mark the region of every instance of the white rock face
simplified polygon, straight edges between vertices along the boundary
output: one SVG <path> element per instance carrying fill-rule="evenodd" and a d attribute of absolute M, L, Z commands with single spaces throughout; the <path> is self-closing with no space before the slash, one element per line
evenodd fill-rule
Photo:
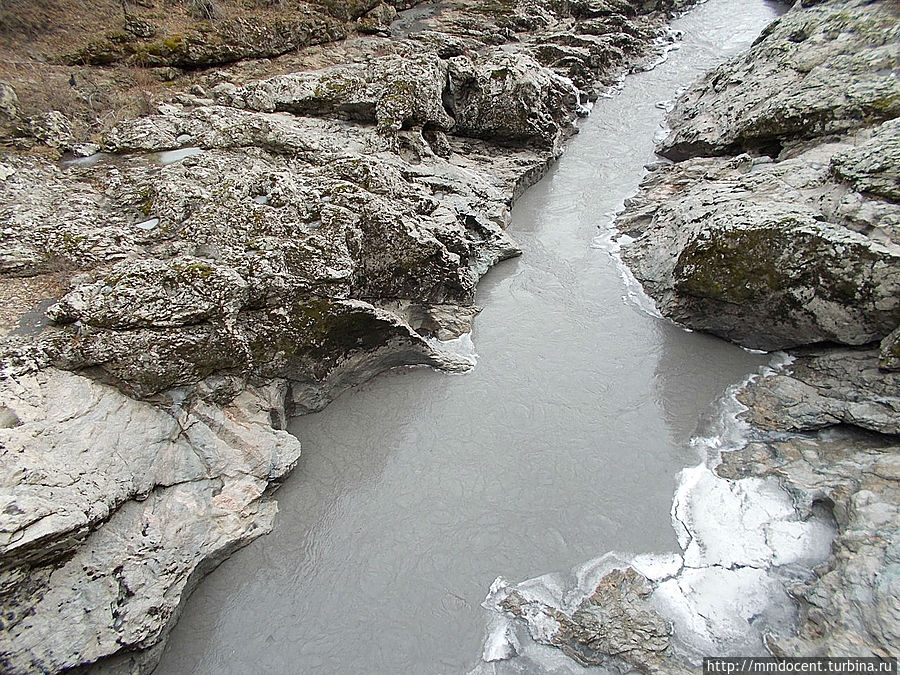
<path fill-rule="evenodd" d="M 0 658 L 7 672 L 55 671 L 101 660 L 125 648 L 137 649 L 154 645 L 172 623 L 183 595 L 197 575 L 239 546 L 270 530 L 277 506 L 266 496 L 269 485 L 292 468 L 300 455 L 299 440 L 271 425 L 283 416 L 287 388 L 283 381 L 243 391 L 222 407 L 212 397 L 226 395 L 230 382 L 201 388 L 200 395 L 162 407 L 130 399 L 111 387 L 68 372 L 49 369 L 0 384 L 0 402 L 9 421 L 0 428 L 0 507 L 0 552 L 5 566 L 0 581 L 6 613 L 0 640 Z"/>

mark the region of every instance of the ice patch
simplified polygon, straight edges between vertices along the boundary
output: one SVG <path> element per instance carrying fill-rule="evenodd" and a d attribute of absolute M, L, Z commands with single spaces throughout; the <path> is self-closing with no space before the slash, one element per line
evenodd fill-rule
<path fill-rule="evenodd" d="M 478 355 L 470 333 L 464 333 L 457 338 L 449 340 L 439 340 L 436 338 L 426 338 L 426 342 L 442 355 L 454 357 L 469 364 L 469 368 L 474 368 L 477 363 Z"/>
<path fill-rule="evenodd" d="M 651 581 L 657 582 L 672 578 L 680 572 L 683 566 L 683 558 L 677 554 L 642 554 L 634 557 L 631 561 L 631 566 L 637 571 L 642 574 Z"/>
<path fill-rule="evenodd" d="M 636 307 L 641 311 L 648 315 L 658 319 L 665 319 L 657 308 L 653 299 L 645 293 L 641 284 L 634 276 L 631 270 L 621 257 L 622 246 L 632 242 L 633 238 L 626 234 L 619 234 L 613 223 L 618 212 L 610 214 L 604 214 L 604 220 L 607 224 L 600 234 L 594 237 L 591 243 L 591 248 L 606 251 L 614 261 L 625 288 L 625 292 L 622 297 L 624 302 Z"/>
<path fill-rule="evenodd" d="M 766 567 L 775 565 L 776 554 L 767 536 L 768 529 L 781 521 L 795 520 L 797 516 L 789 497 L 774 480 L 751 478 L 734 481 L 718 477 L 703 463 L 682 472 L 682 478 L 673 503 L 673 524 L 684 553 L 684 566 L 690 568 L 716 566 L 730 569 L 741 566 Z M 803 551 L 781 552 L 781 557 L 789 562 L 798 558 Z"/>
<path fill-rule="evenodd" d="M 87 156 L 74 156 L 63 158 L 60 163 L 64 167 L 87 167 L 92 166 L 104 160 L 110 159 L 113 155 L 101 152 L 97 152 Z"/>
<path fill-rule="evenodd" d="M 157 162 L 164 165 L 168 165 L 182 160 L 188 157 L 204 153 L 205 152 L 202 148 L 196 147 L 187 147 L 189 148 L 184 148 L 156 153 L 153 156 Z"/>
<path fill-rule="evenodd" d="M 149 231 L 154 229 L 158 226 L 159 222 L 159 218 L 153 218 L 137 224 L 134 226 L 142 230 Z"/>
<path fill-rule="evenodd" d="M 515 627 L 511 619 L 504 614 L 494 614 L 491 618 L 488 629 L 488 635 L 485 641 L 482 656 L 483 661 L 487 663 L 509 659 L 519 654 L 520 650 L 520 644 L 515 634 Z"/>
<path fill-rule="evenodd" d="M 659 584 L 651 597 L 651 602 L 657 610 L 673 622 L 676 639 L 696 655 L 730 654 L 767 655 L 762 641 L 763 634 L 758 623 L 763 615 L 774 608 L 790 606 L 790 602 L 781 583 L 764 569 L 752 568 L 727 569 L 714 567 L 699 569 L 685 569 L 676 577 Z M 776 622 L 779 617 L 776 611 L 766 625 Z"/>

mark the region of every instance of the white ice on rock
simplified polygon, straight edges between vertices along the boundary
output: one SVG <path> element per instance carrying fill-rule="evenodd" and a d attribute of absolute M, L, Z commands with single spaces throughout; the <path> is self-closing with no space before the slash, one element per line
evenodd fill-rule
<path fill-rule="evenodd" d="M 503 614 L 494 613 L 489 620 L 488 635 L 485 641 L 482 658 L 484 662 L 489 663 L 508 659 L 519 654 L 520 650 L 520 645 L 515 633 L 515 626 L 511 618 Z"/>
<path fill-rule="evenodd" d="M 745 446 L 747 426 L 738 416 L 744 409 L 735 396 L 741 384 L 723 397 L 715 430 L 691 440 L 703 457 L 699 465 L 682 470 L 672 507 L 672 522 L 683 554 L 627 554 L 608 553 L 576 568 L 568 581 L 552 573 L 514 585 L 499 577 L 493 584 L 483 606 L 502 614 L 500 602 L 513 589 L 531 603 L 523 618 L 534 641 L 548 644 L 558 626 L 546 625 L 551 619 L 536 609 L 538 603 L 570 613 L 612 569 L 632 566 L 655 586 L 649 599 L 658 612 L 673 623 L 676 648 L 696 662 L 704 655 L 765 654 L 764 637 L 768 632 L 789 630 L 796 620 L 796 611 L 785 590 L 786 582 L 797 578 L 798 570 L 811 568 L 828 557 L 835 533 L 832 524 L 816 518 L 802 520 L 790 497 L 775 479 L 746 478 L 735 481 L 718 476 L 714 470 L 724 452 Z M 765 372 L 783 368 L 791 360 L 780 353 L 774 354 Z M 527 645 L 516 644 L 515 652 L 507 647 L 510 657 L 527 652 Z"/>
<path fill-rule="evenodd" d="M 448 356 L 454 357 L 459 360 L 462 365 L 462 370 L 467 370 L 475 367 L 478 356 L 474 343 L 471 337 L 471 333 L 465 333 L 454 339 L 446 340 L 440 340 L 436 338 L 426 338 L 426 342 L 430 345 L 438 352 Z"/>

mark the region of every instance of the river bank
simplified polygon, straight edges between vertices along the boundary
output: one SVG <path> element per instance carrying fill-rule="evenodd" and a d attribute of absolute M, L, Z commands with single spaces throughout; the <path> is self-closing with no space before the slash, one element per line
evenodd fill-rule
<path fill-rule="evenodd" d="M 604 664 L 612 656 L 646 671 L 677 672 L 694 668 L 703 654 L 735 652 L 720 641 L 723 636 L 757 634 L 756 648 L 778 656 L 897 656 L 898 616 L 898 430 L 900 387 L 895 359 L 900 281 L 896 145 L 899 55 L 896 7 L 889 3 L 823 2 L 797 5 L 767 28 L 747 52 L 710 71 L 677 99 L 657 151 L 674 162 L 654 165 L 617 221 L 622 257 L 662 314 L 690 328 L 711 332 L 750 348 L 788 351 L 725 398 L 721 421 L 697 441 L 703 452 L 701 465 L 683 473 L 671 515 L 683 549 L 675 558 L 608 556 L 583 566 L 566 582 L 544 577 L 513 585 L 499 578 L 485 604 L 507 620 L 492 627 L 496 652 L 509 657 L 516 634 L 510 615 L 527 625 L 532 640 L 555 646 L 583 664 Z M 781 625 L 766 612 L 793 603 L 799 607 L 799 626 Z M 752 643 L 736 651 L 753 653 Z"/>
<path fill-rule="evenodd" d="M 273 491 L 299 459 L 299 441 L 285 431 L 288 414 L 320 409 L 343 390 L 393 366 L 420 364 L 461 371 L 472 368 L 472 355 L 445 343 L 471 331 L 477 281 L 493 264 L 520 252 L 505 230 L 511 204 L 554 161 L 587 103 L 631 66 L 655 61 L 665 40 L 658 6 L 617 3 L 482 5 L 455 3 L 412 12 L 390 27 L 391 9 L 338 21 L 372 19 L 374 34 L 289 54 L 273 72 L 268 60 L 205 72 L 145 117 L 124 120 L 96 138 L 83 138 L 57 114 L 21 117 L 15 95 L 3 87 L 3 115 L 14 148 L 0 162 L 4 210 L 2 281 L 6 302 L 2 392 L 4 499 L 2 666 L 10 672 L 56 671 L 99 663 L 118 672 L 152 670 L 185 595 L 208 569 L 273 526 Z M 624 257 L 664 313 L 689 325 L 767 350 L 833 341 L 861 348 L 795 353 L 796 361 L 751 382 L 737 397 L 761 435 L 724 457 L 718 473 L 734 483 L 776 475 L 792 493 L 784 515 L 802 528 L 832 513 L 840 534 L 831 561 L 791 590 L 802 608 L 799 637 L 774 633 L 766 641 L 774 653 L 888 653 L 896 641 L 896 380 L 894 376 L 897 314 L 895 163 L 896 18 L 889 3 L 826 3 L 793 10 L 750 49 L 690 89 L 675 109 L 666 152 L 680 162 L 653 171 L 621 220 Z M 536 619 L 550 611 L 499 585 L 493 595 L 499 609 L 532 621 L 540 637 L 582 657 L 618 650 L 622 626 L 643 643 L 626 661 L 645 670 L 690 668 L 658 606 L 646 605 L 652 586 L 675 578 L 657 559 L 632 573 L 592 567 L 588 602 L 574 623 L 553 614 L 566 631 L 554 633 Z M 151 68 L 179 68 L 198 54 L 191 39 L 149 50 Z M 52 153 L 90 154 L 92 141 L 105 152 L 58 166 Z M 779 547 L 766 540 L 770 563 L 781 562 Z M 834 93 L 855 76 L 848 99 Z M 741 558 L 729 558 L 731 568 L 755 567 Z M 589 605 L 620 608 L 603 616 Z"/>
<path fill-rule="evenodd" d="M 2 159 L 4 324 L 2 372 L 4 494 L 2 562 L 3 626 L 0 662 L 8 672 L 53 672 L 96 664 L 119 672 L 152 670 L 184 597 L 202 575 L 240 546 L 271 529 L 276 508 L 271 493 L 298 460 L 301 444 L 284 430 L 287 414 L 321 408 L 342 390 L 392 366 L 422 364 L 449 370 L 470 369 L 472 360 L 441 343 L 470 331 L 475 283 L 495 262 L 519 253 L 505 230 L 510 205 L 556 158 L 586 104 L 627 69 L 656 59 L 665 41 L 663 5 L 608 3 L 500 5 L 453 3 L 399 22 L 390 35 L 391 7 L 379 5 L 388 19 L 340 43 L 287 54 L 282 62 L 246 62 L 226 67 L 234 53 L 216 48 L 218 70 L 189 74 L 189 90 L 168 95 L 143 117 L 123 120 L 93 137 L 57 111 L 25 116 L 13 85 L 3 84 L 7 150 Z M 137 67 L 192 68 L 197 37 L 153 48 L 144 10 L 126 16 L 127 45 L 144 45 L 153 57 Z M 135 59 L 140 48 L 115 51 L 114 58 Z M 93 41 L 79 57 L 91 63 L 98 51 Z M 227 38 L 227 25 L 214 23 L 214 41 Z"/>
<path fill-rule="evenodd" d="M 900 388 L 895 354 L 900 310 L 900 208 L 897 119 L 900 114 L 900 16 L 892 3 L 829 2 L 796 7 L 770 26 L 746 54 L 709 73 L 679 99 L 669 119 L 671 130 L 659 151 L 677 162 L 650 173 L 618 226 L 634 239 L 624 244 L 624 257 L 664 313 L 691 327 L 716 333 L 748 347 L 789 350 L 789 364 L 748 384 L 737 395 L 758 438 L 724 457 L 718 474 L 728 477 L 771 476 L 779 478 L 801 515 L 823 507 L 832 513 L 838 529 L 831 556 L 808 582 L 789 588 L 801 609 L 800 637 L 769 635 L 766 642 L 773 654 L 895 656 L 900 630 L 897 545 L 900 522 L 897 509 Z M 667 261 L 653 252 L 665 248 Z"/>
<path fill-rule="evenodd" d="M 668 516 L 679 470 L 696 463 L 696 451 L 687 445 L 699 418 L 724 389 L 769 360 L 715 338 L 686 331 L 631 304 L 617 264 L 597 236 L 598 218 L 611 227 L 614 213 L 637 186 L 653 153 L 653 133 L 665 113 L 656 105 L 753 40 L 778 10 L 764 2 L 735 5 L 719 0 L 701 5 L 670 25 L 684 35 L 653 70 L 630 74 L 609 96 L 599 98 L 556 164 L 514 203 L 508 230 L 524 255 L 498 264 L 479 284 L 475 303 L 483 307 L 470 336 L 478 361 L 470 373 L 449 376 L 426 369 L 392 371 L 344 394 L 319 413 L 296 417 L 288 428 L 304 441 L 300 463 L 278 492 L 279 511 L 274 531 L 229 558 L 190 596 L 158 669 L 161 674 L 247 670 L 379 673 L 468 672 L 482 660 L 486 611 L 480 606 L 494 577 L 526 578 L 548 570 L 564 570 L 608 548 L 673 553 L 680 549 Z"/>

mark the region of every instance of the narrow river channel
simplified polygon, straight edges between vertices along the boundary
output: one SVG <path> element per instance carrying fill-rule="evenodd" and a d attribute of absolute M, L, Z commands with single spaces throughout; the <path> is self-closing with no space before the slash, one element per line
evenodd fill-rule
<path fill-rule="evenodd" d="M 304 443 L 300 464 L 277 494 L 280 511 L 274 532 L 237 553 L 203 581 L 188 602 L 156 673 L 466 673 L 479 663 L 486 619 L 480 604 L 498 573 L 517 580 L 570 567 L 608 551 L 663 553 L 678 550 L 669 514 L 679 471 L 699 460 L 688 442 L 700 419 L 725 389 L 768 360 L 711 337 L 685 331 L 641 309 L 604 241 L 614 213 L 637 187 L 664 115 L 662 104 L 712 66 L 749 45 L 780 8 L 763 0 L 709 0 L 673 23 L 685 36 L 666 61 L 650 71 L 629 76 L 615 96 L 600 99 L 557 166 L 515 205 L 510 231 L 525 254 L 492 270 L 479 287 L 478 303 L 484 307 L 473 332 L 478 365 L 466 375 L 449 375 L 423 369 L 391 371 L 343 395 L 323 412 L 295 419 L 291 429 Z"/>

